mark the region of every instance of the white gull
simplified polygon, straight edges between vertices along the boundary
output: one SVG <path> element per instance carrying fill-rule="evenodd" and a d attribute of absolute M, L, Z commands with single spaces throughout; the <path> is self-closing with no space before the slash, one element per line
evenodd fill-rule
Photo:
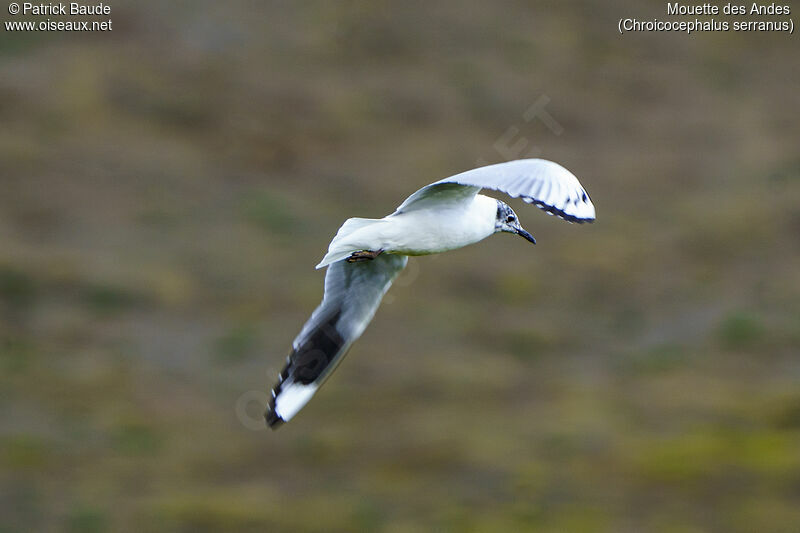
<path fill-rule="evenodd" d="M 409 256 L 426 255 L 459 248 L 479 241 L 497 232 L 515 233 L 535 244 L 533 236 L 522 228 L 514 211 L 502 201 L 478 194 L 483 187 L 517 197 L 569 222 L 592 222 L 595 218 L 595 208 L 577 178 L 565 168 L 553 162 L 540 159 L 524 159 L 487 166 L 464 172 L 423 187 L 405 200 L 392 214 L 380 219 L 350 218 L 341 226 L 317 268 L 327 267 L 323 300 L 292 343 L 292 350 L 274 388 L 265 417 L 268 424 L 273 429 L 292 418 L 309 400 L 341 361 L 354 341 L 358 339 L 373 317 L 383 296 L 407 262 Z"/>

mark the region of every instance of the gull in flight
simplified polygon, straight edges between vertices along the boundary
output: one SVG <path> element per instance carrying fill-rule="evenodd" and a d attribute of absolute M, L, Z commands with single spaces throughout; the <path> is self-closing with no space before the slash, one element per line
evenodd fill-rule
<path fill-rule="evenodd" d="M 430 184 L 413 193 L 391 214 L 381 219 L 349 218 L 339 229 L 317 269 L 327 267 L 323 299 L 293 342 L 291 352 L 274 388 L 265 416 L 267 424 L 274 429 L 292 418 L 311 398 L 340 362 L 354 341 L 358 339 L 374 316 L 382 298 L 411 256 L 427 255 L 460 248 L 477 242 L 495 233 L 506 232 L 516 234 L 535 244 L 535 238 L 522 227 L 514 211 L 504 202 L 478 193 L 485 188 L 517 197 L 569 222 L 593 222 L 596 209 L 575 175 L 554 162 L 540 159 L 525 159 L 491 165 L 467 171 Z"/>

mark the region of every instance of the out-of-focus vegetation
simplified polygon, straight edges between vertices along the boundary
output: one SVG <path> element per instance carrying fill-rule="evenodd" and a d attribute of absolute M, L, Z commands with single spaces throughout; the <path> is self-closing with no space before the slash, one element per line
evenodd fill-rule
<path fill-rule="evenodd" d="M 793 532 L 800 522 L 800 74 L 795 35 L 759 33 L 617 35 L 617 18 L 663 16 L 663 2 L 547 2 L 113 3 L 113 32 L 0 34 L 0 531 L 363 531 Z M 413 259 L 352 354 L 304 411 L 276 433 L 248 429 L 261 415 L 255 401 L 236 411 L 242 394 L 271 387 L 296 332 L 320 298 L 323 274 L 312 269 L 337 227 L 347 216 L 384 216 L 420 185 L 478 164 L 533 153 L 561 162 L 581 178 L 597 205 L 598 222 L 575 227 L 513 202 L 539 246 L 504 235 L 444 256 Z M 561 129 L 522 116 L 540 97 Z"/>

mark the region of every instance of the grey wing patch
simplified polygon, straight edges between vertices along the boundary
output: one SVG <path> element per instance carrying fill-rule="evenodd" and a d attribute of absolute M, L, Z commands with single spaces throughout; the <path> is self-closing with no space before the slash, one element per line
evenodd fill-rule
<path fill-rule="evenodd" d="M 557 163 L 541 159 L 523 159 L 473 169 L 444 179 L 421 189 L 408 198 L 400 208 L 417 201 L 417 195 L 424 200 L 428 191 L 447 184 L 456 184 L 468 187 L 486 188 L 502 192 L 513 197 L 517 197 L 567 221 L 581 223 L 595 221 L 595 208 L 584 188 L 573 174 Z"/>
<path fill-rule="evenodd" d="M 481 187 L 466 185 L 452 182 L 440 183 L 438 182 L 424 187 L 420 189 L 407 198 L 396 210 L 394 214 L 399 214 L 421 209 L 448 204 L 454 204 L 471 200 L 480 191 Z"/>
<path fill-rule="evenodd" d="M 373 317 L 384 295 L 409 259 L 405 256 L 384 254 L 371 261 L 355 263 L 341 261 L 331 264 L 326 272 L 324 298 L 294 341 L 292 350 L 272 392 L 272 397 L 265 415 L 268 425 L 273 428 L 290 419 L 303 407 L 341 361 L 354 341 L 358 339 Z"/>

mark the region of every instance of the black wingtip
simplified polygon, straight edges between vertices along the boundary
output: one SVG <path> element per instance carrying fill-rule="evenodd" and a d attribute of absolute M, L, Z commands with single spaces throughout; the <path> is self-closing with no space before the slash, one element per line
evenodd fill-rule
<path fill-rule="evenodd" d="M 563 210 L 553 205 L 548 204 L 529 196 L 523 196 L 520 197 L 527 203 L 532 204 L 550 214 L 558 217 L 568 222 L 581 224 L 586 223 L 593 223 L 596 218 L 580 218 L 567 213 Z M 583 201 L 588 203 L 588 196 L 584 191 L 583 196 Z M 578 201 L 577 199 L 572 201 L 577 205 Z"/>
<path fill-rule="evenodd" d="M 267 410 L 264 415 L 268 428 L 269 426 L 272 430 L 276 430 L 285 422 L 276 412 L 273 406 L 270 406 Z"/>

